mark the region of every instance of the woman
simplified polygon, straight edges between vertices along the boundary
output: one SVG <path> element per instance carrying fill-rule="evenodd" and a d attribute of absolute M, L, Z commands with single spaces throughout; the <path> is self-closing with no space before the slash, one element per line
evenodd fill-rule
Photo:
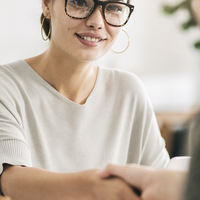
<path fill-rule="evenodd" d="M 142 84 L 135 75 L 115 69 L 108 69 L 94 65 L 94 61 L 101 57 L 110 50 L 118 35 L 129 18 L 134 7 L 129 4 L 117 1 L 105 2 L 89 0 L 42 0 L 43 12 L 42 25 L 50 42 L 48 50 L 42 54 L 33 58 L 18 61 L 1 67 L 0 90 L 0 128 L 1 139 L 0 144 L 0 157 L 1 188 L 3 193 L 16 200 L 31 199 L 55 200 L 64 199 L 132 199 L 137 197 L 129 186 L 119 179 L 101 180 L 96 174 L 96 168 L 105 166 L 110 162 L 120 164 L 135 163 L 153 166 L 159 168 L 164 167 L 169 159 L 164 142 L 160 135 L 153 110 Z"/>

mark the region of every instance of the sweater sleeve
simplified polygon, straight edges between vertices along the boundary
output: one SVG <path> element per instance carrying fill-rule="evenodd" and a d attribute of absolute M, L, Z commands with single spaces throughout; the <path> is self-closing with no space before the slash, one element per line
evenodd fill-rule
<path fill-rule="evenodd" d="M 9 110 L 5 106 L 5 105 L 0 102 L 0 174 L 2 173 L 3 169 L 3 164 L 5 163 L 13 165 L 18 165 L 31 166 L 31 153 L 26 141 L 25 136 L 23 129 Z"/>
<path fill-rule="evenodd" d="M 161 135 L 158 125 L 154 110 L 153 111 L 153 106 L 151 102 L 145 89 L 144 89 L 142 94 L 138 95 L 137 113 L 136 120 L 135 118 L 137 125 L 138 123 L 138 130 L 140 133 L 140 151 L 139 156 L 140 154 L 139 164 L 143 165 L 147 165 L 151 166 L 155 168 L 162 168 L 166 167 L 166 166 L 169 161 L 169 155 L 165 147 L 165 142 Z"/>
<path fill-rule="evenodd" d="M 150 120 L 147 124 L 149 125 L 146 128 L 146 137 L 144 137 L 144 139 L 142 147 L 141 158 L 141 163 L 139 164 L 145 165 L 149 165 L 155 168 L 161 168 L 166 167 L 166 166 L 169 161 L 169 155 L 165 147 L 165 142 L 163 138 L 162 138 L 158 127 L 156 118 L 154 112 L 153 112 Z"/>
<path fill-rule="evenodd" d="M 152 104 L 149 98 L 147 91 L 142 82 L 138 77 L 133 74 L 125 74 L 125 76 L 121 76 L 121 81 L 117 88 L 120 88 L 120 93 L 123 99 L 121 106 L 127 107 L 126 115 L 130 116 L 125 120 L 130 122 L 127 126 L 131 125 L 130 130 L 130 140 L 128 152 L 128 163 L 136 163 L 142 165 L 146 165 L 151 166 L 155 168 L 164 168 L 169 161 L 169 156 L 167 151 L 165 147 L 165 142 L 161 135 L 155 115 Z M 124 114 L 124 118 L 126 117 Z M 123 100 L 126 99 L 126 101 Z"/>

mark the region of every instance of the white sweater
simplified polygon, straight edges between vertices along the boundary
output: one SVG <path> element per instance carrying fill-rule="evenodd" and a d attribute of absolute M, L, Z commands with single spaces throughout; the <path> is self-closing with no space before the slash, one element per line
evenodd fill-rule
<path fill-rule="evenodd" d="M 7 163 L 14 165 L 24 165 L 30 167 L 36 167 L 57 172 L 74 172 L 87 169 L 104 167 L 109 163 L 122 164 L 131 163 L 135 163 L 152 166 L 158 168 L 164 167 L 167 163 L 169 159 L 163 138 L 161 137 L 152 106 L 148 98 L 145 90 L 141 82 L 134 74 L 115 69 L 108 69 L 103 67 L 99 67 L 97 80 L 94 88 L 84 105 L 77 104 L 69 100 L 63 96 L 44 80 L 24 61 L 22 60 L 13 63 L 0 66 L 0 175 L 3 171 L 2 164 Z"/>

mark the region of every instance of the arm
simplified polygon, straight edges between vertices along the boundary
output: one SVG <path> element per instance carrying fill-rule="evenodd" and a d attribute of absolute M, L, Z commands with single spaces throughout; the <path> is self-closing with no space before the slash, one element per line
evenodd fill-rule
<path fill-rule="evenodd" d="M 141 165 L 147 165 L 157 169 L 160 169 L 166 167 L 166 166 L 169 161 L 170 160 L 169 155 L 165 147 L 165 142 L 161 135 L 154 112 L 149 108 L 150 110 L 150 114 L 149 120 L 147 117 L 146 120 L 145 126 L 144 130 L 146 130 L 146 137 L 144 137 L 142 154 L 142 158 L 140 164 Z M 149 126 L 145 127 L 147 123 L 147 125 Z"/>
<path fill-rule="evenodd" d="M 117 200 L 124 199 L 131 200 L 129 199 L 138 200 L 138 198 L 133 192 L 131 188 L 125 183 L 119 179 L 115 178 L 106 180 L 102 180 L 95 174 L 96 170 L 91 170 L 75 173 L 55 173 L 40 169 L 17 166 L 9 166 L 7 165 L 1 177 L 1 184 L 2 190 L 4 194 L 9 196 L 13 199 L 18 200 L 36 200 L 34 199 L 41 200 L 39 199 L 46 200 L 65 200 L 63 199 L 70 200 L 78 199 L 85 200 L 83 199 L 90 200 L 96 199 L 101 200 L 108 200 L 113 199 Z"/>
<path fill-rule="evenodd" d="M 155 170 L 152 168 L 144 166 L 140 166 L 133 164 L 129 164 L 131 165 L 121 166 L 110 165 L 104 170 L 98 171 L 98 175 L 102 178 L 106 178 L 110 176 L 115 176 L 119 177 L 131 185 L 135 188 L 139 189 L 141 192 L 141 198 L 144 200 L 149 200 L 147 199 L 156 200 L 178 200 L 181 198 L 183 191 L 186 179 L 187 172 L 183 172 L 166 170 Z"/>

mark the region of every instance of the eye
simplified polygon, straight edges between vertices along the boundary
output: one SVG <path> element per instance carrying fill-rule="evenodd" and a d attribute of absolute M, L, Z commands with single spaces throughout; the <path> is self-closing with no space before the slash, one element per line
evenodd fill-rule
<path fill-rule="evenodd" d="M 70 0 L 67 2 L 71 5 L 74 5 L 79 7 L 83 7 L 86 6 L 86 1 L 82 0 Z"/>
<path fill-rule="evenodd" d="M 106 8 L 106 11 L 115 12 L 121 12 L 123 9 L 121 5 L 119 4 L 108 4 Z"/>

